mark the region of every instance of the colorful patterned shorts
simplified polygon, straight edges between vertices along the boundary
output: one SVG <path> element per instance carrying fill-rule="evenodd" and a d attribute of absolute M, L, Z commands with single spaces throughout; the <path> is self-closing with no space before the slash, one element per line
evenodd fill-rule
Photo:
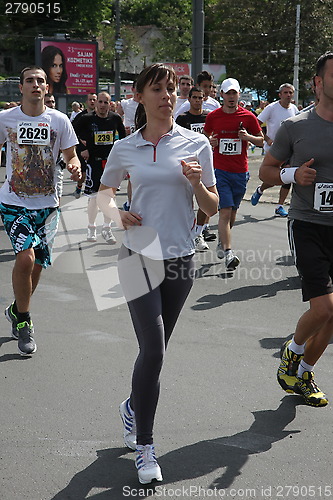
<path fill-rule="evenodd" d="M 54 238 L 57 230 L 60 212 L 60 208 L 48 208 L 33 210 L 18 206 L 8 205 L 0 203 L 0 214 L 6 231 L 8 235 L 15 253 L 16 254 L 29 248 L 33 248 L 35 252 L 35 262 L 45 268 L 51 265 L 51 255 Z"/>

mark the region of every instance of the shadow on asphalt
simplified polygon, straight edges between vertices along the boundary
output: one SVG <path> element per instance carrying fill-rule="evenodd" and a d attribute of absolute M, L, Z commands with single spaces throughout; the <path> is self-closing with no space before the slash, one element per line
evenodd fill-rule
<path fill-rule="evenodd" d="M 288 340 L 292 339 L 294 333 L 290 333 L 287 337 L 267 337 L 259 340 L 259 341 L 261 348 L 271 350 L 275 350 L 277 351 L 272 354 L 272 357 L 280 359 L 280 351 L 283 343 Z M 333 344 L 333 338 L 332 338 L 329 343 L 330 345 Z"/>
<path fill-rule="evenodd" d="M 276 265 L 285 266 L 295 266 L 295 261 L 293 256 L 291 255 L 286 255 L 282 257 L 281 257 L 276 260 Z"/>
<path fill-rule="evenodd" d="M 138 483 L 134 464 L 134 456 L 131 452 L 131 460 L 126 460 L 125 456 L 130 454 L 123 448 L 97 450 L 97 459 L 85 469 L 77 473 L 66 487 L 51 499 L 58 500 L 72 499 L 79 500 L 87 498 L 118 500 L 124 497 L 124 488 L 138 492 L 140 487 L 140 498 L 147 498 L 152 495 L 152 491 L 156 486 L 173 488 L 175 483 L 200 478 L 220 469 L 224 469 L 206 489 L 226 489 L 230 487 L 238 476 L 242 474 L 242 470 L 251 455 L 266 452 L 271 448 L 274 443 L 283 439 L 290 438 L 301 430 L 284 430 L 295 419 L 297 406 L 304 404 L 302 399 L 298 396 L 289 395 L 284 397 L 276 410 L 253 411 L 254 421 L 250 428 L 233 435 L 195 443 L 172 451 L 159 458 L 159 463 L 162 469 L 164 481 L 160 483 L 154 483 L 145 487 Z M 107 489 L 107 491 L 95 493 L 90 491 L 94 489 Z M 286 441 L 286 448 L 289 454 L 292 449 Z"/>
<path fill-rule="evenodd" d="M 0 263 L 2 262 L 13 261 L 15 260 L 15 256 L 13 252 L 10 251 L 12 250 L 0 250 Z"/>
<path fill-rule="evenodd" d="M 277 218 L 277 216 L 273 215 L 269 217 L 265 218 L 258 218 L 254 217 L 251 215 L 243 215 L 243 219 L 238 220 L 236 219 L 234 226 L 242 225 L 248 223 L 259 223 L 273 220 Z"/>
<path fill-rule="evenodd" d="M 8 353 L 1 356 L 0 357 L 0 363 L 3 362 L 15 360 L 24 360 L 31 359 L 32 356 L 22 356 L 18 353 Z M 3 344 L 10 342 L 15 341 L 17 346 L 17 340 L 16 340 L 11 337 L 0 337 L 0 349 Z"/>
<path fill-rule="evenodd" d="M 254 217 L 254 216 L 250 214 L 251 215 L 243 215 L 241 219 L 236 219 L 235 224 L 234 222 L 234 227 L 237 226 L 249 223 L 260 223 L 274 220 L 282 217 L 279 217 L 275 215 L 269 216 L 271 217 L 262 218 Z M 218 229 L 218 225 L 216 224 L 210 224 L 210 230 L 215 231 L 219 230 Z"/>
<path fill-rule="evenodd" d="M 233 278 L 233 272 L 231 271 L 227 271 L 219 273 L 209 274 L 208 274 L 214 266 L 218 265 L 222 265 L 221 264 L 220 262 L 216 263 L 214 262 L 212 263 L 203 264 L 199 267 L 201 268 L 196 269 L 195 275 L 195 279 L 199 279 L 205 277 L 210 277 L 214 276 L 218 277 L 222 279 L 228 279 Z"/>
<path fill-rule="evenodd" d="M 234 289 L 226 293 L 205 295 L 198 299 L 198 303 L 190 307 L 194 310 L 206 310 L 220 307 L 227 303 L 247 301 L 247 300 L 259 298 L 267 298 L 276 296 L 279 291 L 292 290 L 299 290 L 300 287 L 299 282 L 299 278 L 297 277 L 289 277 L 281 281 L 260 285 L 252 285 Z"/>
<path fill-rule="evenodd" d="M 287 337 L 268 337 L 264 338 L 259 341 L 261 348 L 270 350 L 272 349 L 276 350 L 272 356 L 272 357 L 280 359 L 280 352 L 282 344 L 287 340 L 289 340 L 293 337 L 294 333 L 292 333 Z"/>

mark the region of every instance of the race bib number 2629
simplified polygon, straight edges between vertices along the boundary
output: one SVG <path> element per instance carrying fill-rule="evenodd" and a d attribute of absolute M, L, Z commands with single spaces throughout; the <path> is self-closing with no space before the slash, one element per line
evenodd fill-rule
<path fill-rule="evenodd" d="M 50 145 L 50 124 L 46 122 L 35 121 L 24 121 L 18 122 L 17 127 L 17 140 L 18 144 L 23 145 Z"/>

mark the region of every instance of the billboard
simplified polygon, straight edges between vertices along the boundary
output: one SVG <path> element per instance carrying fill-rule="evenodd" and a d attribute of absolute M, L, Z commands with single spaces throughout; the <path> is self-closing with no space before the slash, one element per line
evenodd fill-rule
<path fill-rule="evenodd" d="M 35 52 L 36 64 L 43 67 L 47 75 L 47 81 L 49 85 L 49 92 L 56 95 L 63 94 L 80 95 L 97 92 L 98 74 L 98 46 L 97 42 L 74 40 L 64 40 L 44 38 L 36 38 Z"/>

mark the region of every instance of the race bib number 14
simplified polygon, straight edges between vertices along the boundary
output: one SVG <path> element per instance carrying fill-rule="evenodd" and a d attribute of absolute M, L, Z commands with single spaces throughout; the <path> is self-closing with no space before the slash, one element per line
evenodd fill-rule
<path fill-rule="evenodd" d="M 50 124 L 46 122 L 34 121 L 22 121 L 18 122 L 17 129 L 17 140 L 18 144 L 23 145 L 50 145 Z"/>
<path fill-rule="evenodd" d="M 314 208 L 321 212 L 333 212 L 333 183 L 315 183 L 314 200 Z"/>

